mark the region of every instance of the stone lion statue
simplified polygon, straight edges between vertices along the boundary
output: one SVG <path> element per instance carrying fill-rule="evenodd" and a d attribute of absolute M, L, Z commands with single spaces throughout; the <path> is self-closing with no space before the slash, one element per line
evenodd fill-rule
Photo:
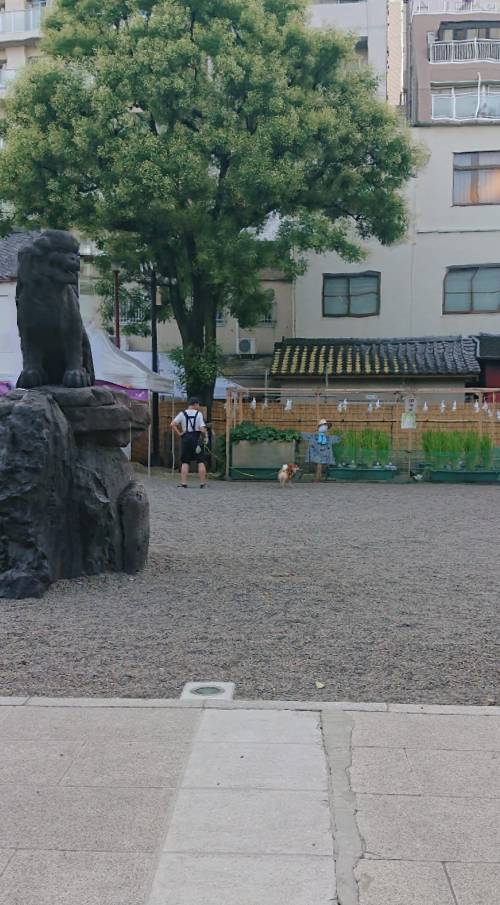
<path fill-rule="evenodd" d="M 48 229 L 31 244 L 18 253 L 18 275 L 16 293 L 17 319 L 23 358 L 23 369 L 17 382 L 18 387 L 27 389 L 49 384 L 77 388 L 94 385 L 94 371 L 90 344 L 81 318 L 78 296 L 78 277 L 80 266 L 79 243 L 70 232 Z"/>

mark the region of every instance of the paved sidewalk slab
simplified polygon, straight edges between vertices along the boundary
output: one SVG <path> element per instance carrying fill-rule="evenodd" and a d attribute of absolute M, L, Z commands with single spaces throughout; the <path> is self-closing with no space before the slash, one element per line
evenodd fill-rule
<path fill-rule="evenodd" d="M 20 851 L 15 854 L 0 882 L 0 905 L 137 905 L 143 901 L 155 860 L 152 854 L 126 854 L 91 852 L 60 852 L 44 851 L 32 852 Z"/>
<path fill-rule="evenodd" d="M 335 901 L 335 873 L 333 860 L 329 857 L 324 858 L 295 856 L 289 857 L 226 855 L 191 855 L 169 854 L 162 857 L 148 905 L 329 905 Z"/>
<path fill-rule="evenodd" d="M 98 706 L 22 704 L 0 707 L 0 905 L 340 905 L 500 905 L 500 718 L 491 711 L 447 713 L 386 709 L 345 709 L 332 703 L 322 708 L 278 706 L 290 702 L 249 702 L 232 707 L 176 707 L 114 702 L 108 708 L 101 699 Z"/>
<path fill-rule="evenodd" d="M 476 863 L 453 863 L 445 865 L 451 882 L 457 905 L 500 905 L 500 864 Z"/>
<path fill-rule="evenodd" d="M 359 886 L 359 905 L 455 905 L 451 889 L 442 864 L 438 862 L 417 863 L 409 861 L 387 861 L 363 860 L 355 871 Z M 471 900 L 470 905 L 477 905 L 476 900 Z"/>

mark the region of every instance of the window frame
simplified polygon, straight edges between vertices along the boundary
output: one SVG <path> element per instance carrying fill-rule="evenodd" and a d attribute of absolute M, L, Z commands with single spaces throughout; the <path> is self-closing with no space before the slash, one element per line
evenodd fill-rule
<path fill-rule="evenodd" d="M 323 273 L 322 294 L 322 317 L 331 318 L 363 318 L 379 316 L 381 305 L 381 271 L 368 270 L 361 272 L 354 272 L 344 273 L 340 272 L 330 273 Z M 366 276 L 377 277 L 378 282 L 377 305 L 376 311 L 365 314 L 354 314 L 350 312 L 352 298 L 350 284 L 351 278 L 366 277 Z M 348 279 L 348 311 L 344 314 L 331 314 L 325 312 L 325 281 L 329 278 L 335 278 Z"/>
<path fill-rule="evenodd" d="M 276 326 L 276 301 L 272 300 L 270 304 L 270 308 L 269 313 L 261 318 L 258 324 L 259 327 L 267 328 Z"/>
<path fill-rule="evenodd" d="M 500 314 L 500 296 L 499 299 L 499 306 L 498 310 L 485 309 L 476 309 L 472 307 L 473 303 L 473 291 L 471 288 L 471 307 L 465 311 L 447 311 L 445 307 L 446 299 L 446 279 L 450 271 L 469 270 L 482 270 L 495 268 L 500 270 L 500 263 L 489 263 L 476 265 L 472 264 L 464 265 L 452 265 L 446 268 L 446 272 L 443 281 L 442 310 L 443 316 L 467 316 L 477 314 L 484 314 L 493 315 Z"/>
<path fill-rule="evenodd" d="M 461 172 L 465 171 L 475 173 L 477 178 L 472 177 L 471 184 L 471 197 L 475 188 L 476 196 L 478 196 L 478 174 L 480 170 L 500 170 L 500 162 L 496 165 L 489 164 L 485 165 L 479 165 L 479 155 L 485 153 L 496 153 L 500 154 L 500 149 L 496 151 L 490 150 L 463 152 L 453 152 L 453 169 L 452 192 L 452 206 L 463 207 L 491 206 L 500 205 L 500 201 L 483 202 L 479 201 L 472 201 L 465 203 L 455 202 L 454 198 L 455 192 L 455 173 L 457 170 Z M 463 153 L 467 153 L 472 156 L 477 156 L 478 161 L 477 166 L 473 164 L 455 167 L 455 158 Z"/>

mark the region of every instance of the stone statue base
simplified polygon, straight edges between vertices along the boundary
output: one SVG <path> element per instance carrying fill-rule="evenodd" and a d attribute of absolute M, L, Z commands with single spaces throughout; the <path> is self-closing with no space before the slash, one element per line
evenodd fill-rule
<path fill-rule="evenodd" d="M 149 413 L 145 406 L 130 399 L 125 393 L 98 387 L 75 389 L 48 386 L 32 390 L 15 390 L 0 398 L 0 598 L 41 597 L 52 581 L 108 571 L 136 572 L 145 566 L 149 542 L 149 505 L 145 491 L 120 447 L 125 446 L 149 425 Z"/>

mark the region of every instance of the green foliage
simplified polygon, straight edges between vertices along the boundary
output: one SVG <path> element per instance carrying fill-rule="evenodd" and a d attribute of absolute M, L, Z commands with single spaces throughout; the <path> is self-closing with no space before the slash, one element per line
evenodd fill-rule
<path fill-rule="evenodd" d="M 479 457 L 484 468 L 488 470 L 492 469 L 494 454 L 492 438 L 486 434 L 480 437 L 476 430 L 461 432 L 457 430 L 448 432 L 433 430 L 423 431 L 422 439 L 425 455 L 433 468 L 443 468 L 450 464 L 453 469 L 459 468 L 460 460 L 463 456 L 466 469 L 472 470 L 477 466 Z"/>
<path fill-rule="evenodd" d="M 169 356 L 175 365 L 178 380 L 186 396 L 201 395 L 204 387 L 214 384 L 216 379 L 222 373 L 219 366 L 220 348 L 214 343 L 201 349 L 190 345 L 186 347 L 175 347 L 169 350 Z"/>
<path fill-rule="evenodd" d="M 375 433 L 375 446 L 377 454 L 377 458 L 379 463 L 382 467 L 386 467 L 388 465 L 390 457 L 390 435 L 384 431 L 378 431 L 378 430 L 373 433 Z"/>
<path fill-rule="evenodd" d="M 434 468 L 443 467 L 447 460 L 447 436 L 445 432 L 430 429 L 422 432 L 422 440 L 424 451 L 430 463 Z"/>
<path fill-rule="evenodd" d="M 493 466 L 493 445 L 491 437 L 485 433 L 480 439 L 480 450 L 483 467 L 487 470 L 491 470 Z"/>
<path fill-rule="evenodd" d="M 478 461 L 480 446 L 480 438 L 478 433 L 474 430 L 468 430 L 463 435 L 463 445 L 465 464 L 466 470 L 473 470 L 476 466 Z"/>
<path fill-rule="evenodd" d="M 230 438 L 232 443 L 238 443 L 239 441 L 246 440 L 254 442 L 266 442 L 281 441 L 292 442 L 290 441 L 300 442 L 301 436 L 301 431 L 294 429 L 278 429 L 271 426 L 261 427 L 255 425 L 248 421 L 245 421 L 231 429 Z"/>
<path fill-rule="evenodd" d="M 345 435 L 345 453 L 348 464 L 357 464 L 360 444 L 359 439 L 359 434 L 353 430 L 348 430 Z"/>
<path fill-rule="evenodd" d="M 376 432 L 372 429 L 365 429 L 359 436 L 359 441 L 361 448 L 364 461 L 369 468 L 374 466 L 376 458 Z"/>
<path fill-rule="evenodd" d="M 403 190 L 422 158 L 397 114 L 378 98 L 377 78 L 368 67 L 355 66 L 354 39 L 328 29 L 309 28 L 307 0 L 78 0 L 59 0 L 46 17 L 41 57 L 23 71 L 9 89 L 0 130 L 6 141 L 0 153 L 1 227 L 5 235 L 14 225 L 76 228 L 99 243 L 101 248 L 126 261 L 130 273 L 138 271 L 139 261 L 156 261 L 160 278 L 169 279 L 168 304 L 180 330 L 183 347 L 203 350 L 214 342 L 217 310 L 229 310 L 245 328 L 256 324 L 269 309 L 271 295 L 258 278 L 267 265 L 281 269 L 290 280 L 305 270 L 305 252 L 335 250 L 348 260 L 359 261 L 365 255 L 363 240 L 374 235 L 384 246 L 399 241 L 407 231 L 408 215 Z M 263 241 L 270 220 L 276 225 L 274 241 Z"/>
<path fill-rule="evenodd" d="M 457 430 L 453 430 L 446 435 L 446 445 L 449 456 L 450 464 L 453 469 L 458 469 L 464 442 L 463 434 Z"/>

